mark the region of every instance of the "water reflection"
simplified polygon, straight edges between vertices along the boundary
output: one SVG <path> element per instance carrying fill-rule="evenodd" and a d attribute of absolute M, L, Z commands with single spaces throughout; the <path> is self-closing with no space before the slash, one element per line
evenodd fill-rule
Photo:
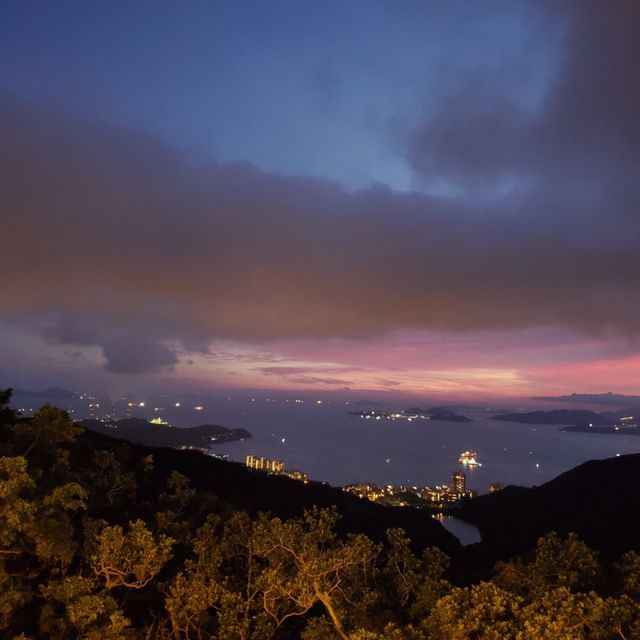
<path fill-rule="evenodd" d="M 465 546 L 477 543 L 481 541 L 481 534 L 477 527 L 471 524 L 451 516 L 446 515 L 442 513 L 438 513 L 433 516 L 437 520 Z"/>

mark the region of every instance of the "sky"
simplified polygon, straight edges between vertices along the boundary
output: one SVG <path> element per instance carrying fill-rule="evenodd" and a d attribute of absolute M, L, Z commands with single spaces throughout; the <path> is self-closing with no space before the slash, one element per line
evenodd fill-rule
<path fill-rule="evenodd" d="M 640 4 L 629 0 L 363 1 L 91 2 L 5 0 L 0 6 L 0 263 L 3 283 L 0 305 L 0 385 L 33 389 L 51 385 L 112 391 L 252 389 L 398 393 L 454 400 L 606 391 L 640 393 Z"/>

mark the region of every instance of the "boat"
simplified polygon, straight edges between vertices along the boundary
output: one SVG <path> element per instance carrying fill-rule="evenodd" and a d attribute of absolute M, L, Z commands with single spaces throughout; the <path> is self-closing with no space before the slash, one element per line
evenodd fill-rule
<path fill-rule="evenodd" d="M 459 463 L 463 465 L 472 467 L 477 466 L 482 466 L 480 462 L 477 461 L 477 453 L 474 451 L 463 451 L 460 455 L 459 459 Z"/>

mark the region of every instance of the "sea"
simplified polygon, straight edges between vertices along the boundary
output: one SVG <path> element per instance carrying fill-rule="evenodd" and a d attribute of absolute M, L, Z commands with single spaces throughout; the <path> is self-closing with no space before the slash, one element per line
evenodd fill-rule
<path fill-rule="evenodd" d="M 380 485 L 429 486 L 450 483 L 453 472 L 464 471 L 468 488 L 481 493 L 487 493 L 491 483 L 537 486 L 588 460 L 640 452 L 640 436 L 624 434 L 594 434 L 561 431 L 561 425 L 532 425 L 491 420 L 496 410 L 471 409 L 458 411 L 471 418 L 473 422 L 457 422 L 417 419 L 409 420 L 366 419 L 354 414 L 364 409 L 376 408 L 339 401 L 244 399 L 209 400 L 195 422 L 246 428 L 253 438 L 213 446 L 215 453 L 228 455 L 231 460 L 243 462 L 248 454 L 282 460 L 286 468 L 304 471 L 312 480 L 323 481 L 335 486 L 366 482 Z M 460 453 L 467 450 L 476 451 L 479 467 L 463 467 L 459 462 Z"/>
<path fill-rule="evenodd" d="M 286 469 L 303 471 L 310 479 L 338 486 L 364 482 L 385 486 L 423 487 L 450 484 L 453 472 L 465 472 L 467 488 L 482 494 L 488 492 L 490 484 L 533 486 L 542 484 L 587 461 L 640 452 L 640 435 L 563 432 L 560 425 L 533 425 L 492 420 L 491 416 L 509 410 L 461 407 L 455 411 L 470 418 L 471 423 L 418 419 L 409 420 L 367 419 L 356 414 L 368 410 L 402 411 L 407 404 L 353 402 L 341 399 L 335 400 L 286 397 L 217 396 L 213 397 L 177 396 L 148 399 L 82 397 L 74 400 L 51 402 L 69 410 L 73 417 L 126 417 L 159 418 L 176 427 L 212 424 L 249 430 L 253 437 L 226 443 L 212 443 L 211 452 L 241 463 L 250 455 L 282 460 Z M 479 531 L 470 524 L 448 517 L 440 521 L 466 545 L 480 540 Z M 459 458 L 462 451 L 474 451 L 479 465 L 474 467 L 460 465 Z M 14 405 L 28 415 L 40 401 L 16 398 Z"/>
<path fill-rule="evenodd" d="M 367 410 L 401 411 L 411 405 L 328 399 L 252 396 L 189 396 L 149 398 L 135 397 L 105 398 L 85 397 L 68 400 L 48 400 L 71 411 L 74 418 L 96 416 L 160 418 L 177 427 L 211 424 L 247 429 L 253 436 L 244 440 L 212 445 L 212 452 L 227 456 L 230 460 L 244 462 L 247 455 L 262 456 L 283 461 L 286 469 L 297 469 L 307 474 L 310 479 L 340 486 L 356 483 L 417 487 L 449 484 L 454 471 L 465 472 L 467 487 L 480 494 L 488 492 L 490 484 L 534 486 L 544 483 L 586 461 L 640 452 L 640 435 L 563 432 L 560 425 L 532 425 L 491 420 L 491 415 L 508 412 L 503 409 L 458 407 L 455 412 L 471 418 L 473 422 L 456 422 L 420 419 L 406 420 L 366 419 L 354 414 Z M 18 397 L 11 404 L 27 415 L 46 400 Z M 463 467 L 459 462 L 460 453 L 468 450 L 475 451 L 479 467 Z"/>

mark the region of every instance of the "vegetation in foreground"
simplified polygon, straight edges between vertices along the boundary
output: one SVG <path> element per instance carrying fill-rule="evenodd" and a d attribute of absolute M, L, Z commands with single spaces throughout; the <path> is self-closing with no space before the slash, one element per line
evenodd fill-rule
<path fill-rule="evenodd" d="M 640 638 L 640 556 L 630 551 L 613 563 L 600 563 L 597 554 L 572 534 L 563 539 L 553 533 L 541 539 L 528 554 L 497 565 L 491 579 L 464 586 L 454 586 L 448 573 L 448 557 L 436 547 L 415 555 L 403 530 L 389 529 L 385 543 L 376 543 L 363 534 L 336 535 L 336 511 L 315 509 L 287 521 L 264 514 L 252 517 L 208 492 L 193 489 L 184 474 L 158 472 L 152 455 L 141 455 L 137 447 L 116 440 L 102 446 L 81 436 L 82 429 L 63 411 L 46 405 L 32 419 L 20 419 L 7 407 L 11 393 L 0 391 L 0 636 L 11 638 L 55 638 L 112 639 L 129 638 L 253 640 L 300 638 L 307 640 L 527 639 Z"/>

